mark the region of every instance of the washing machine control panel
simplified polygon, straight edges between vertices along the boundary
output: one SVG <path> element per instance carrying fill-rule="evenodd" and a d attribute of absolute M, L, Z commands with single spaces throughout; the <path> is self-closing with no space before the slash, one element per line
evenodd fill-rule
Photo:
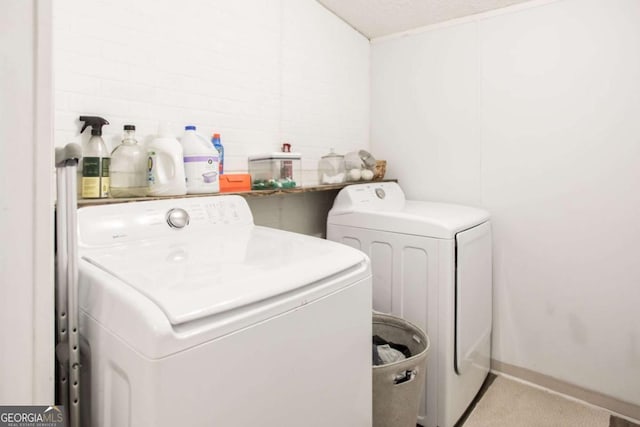
<path fill-rule="evenodd" d="M 159 200 L 131 203 L 93 206 L 80 209 L 78 213 L 79 244 L 87 246 L 101 246 L 143 240 L 171 235 L 176 232 L 185 233 L 213 233 L 221 227 L 236 226 L 253 226 L 253 216 L 245 198 L 233 195 L 217 196 Z"/>

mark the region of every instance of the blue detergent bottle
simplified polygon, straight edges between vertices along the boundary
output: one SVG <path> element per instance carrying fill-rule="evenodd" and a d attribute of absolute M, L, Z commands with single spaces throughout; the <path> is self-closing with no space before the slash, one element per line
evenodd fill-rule
<path fill-rule="evenodd" d="M 221 176 L 224 172 L 223 173 L 224 167 L 224 148 L 222 144 L 221 143 L 220 134 L 218 133 L 214 133 L 212 139 L 212 143 L 214 147 L 215 147 L 219 154 L 219 173 Z"/>

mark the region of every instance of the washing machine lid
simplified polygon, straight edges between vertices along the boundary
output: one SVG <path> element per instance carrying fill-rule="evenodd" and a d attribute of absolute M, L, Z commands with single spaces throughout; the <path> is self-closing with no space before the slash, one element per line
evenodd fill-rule
<path fill-rule="evenodd" d="M 474 227 L 489 220 L 490 216 L 487 211 L 477 208 L 453 204 L 409 200 L 405 200 L 404 194 L 397 183 L 386 182 L 356 185 L 343 188 L 338 195 L 328 218 L 328 225 L 338 225 L 383 231 L 445 239 L 453 239 L 458 232 Z"/>
<path fill-rule="evenodd" d="M 145 296 L 159 307 L 172 325 L 179 325 L 206 317 L 253 305 L 268 300 L 271 304 L 277 296 L 305 287 L 366 262 L 364 254 L 342 245 L 321 239 L 264 227 L 240 225 L 222 227 L 213 234 L 203 234 L 196 238 L 192 235 L 133 242 L 104 248 L 84 249 L 81 255 L 82 259 L 106 272 L 116 280 L 123 282 Z"/>

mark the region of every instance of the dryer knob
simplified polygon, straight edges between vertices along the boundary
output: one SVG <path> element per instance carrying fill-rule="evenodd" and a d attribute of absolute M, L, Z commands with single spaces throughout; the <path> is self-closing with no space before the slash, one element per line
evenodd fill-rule
<path fill-rule="evenodd" d="M 185 226 L 189 224 L 189 214 L 183 209 L 179 208 L 175 208 L 168 211 L 166 215 L 166 220 L 168 224 L 171 228 L 181 229 L 185 227 Z"/>

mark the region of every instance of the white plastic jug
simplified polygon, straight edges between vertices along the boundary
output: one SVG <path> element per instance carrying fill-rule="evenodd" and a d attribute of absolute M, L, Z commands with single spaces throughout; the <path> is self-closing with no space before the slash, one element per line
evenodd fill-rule
<path fill-rule="evenodd" d="M 148 194 L 151 196 L 164 196 L 183 195 L 187 193 L 185 174 L 183 163 L 183 151 L 182 147 L 175 137 L 170 134 L 164 126 L 160 126 L 159 131 L 159 135 L 148 144 L 148 177 L 149 187 Z"/>
<path fill-rule="evenodd" d="M 181 139 L 184 154 L 183 156 L 187 190 L 187 194 L 215 193 L 219 192 L 219 153 L 209 140 L 196 132 L 196 126 L 190 125 L 185 127 L 185 132 Z"/>

